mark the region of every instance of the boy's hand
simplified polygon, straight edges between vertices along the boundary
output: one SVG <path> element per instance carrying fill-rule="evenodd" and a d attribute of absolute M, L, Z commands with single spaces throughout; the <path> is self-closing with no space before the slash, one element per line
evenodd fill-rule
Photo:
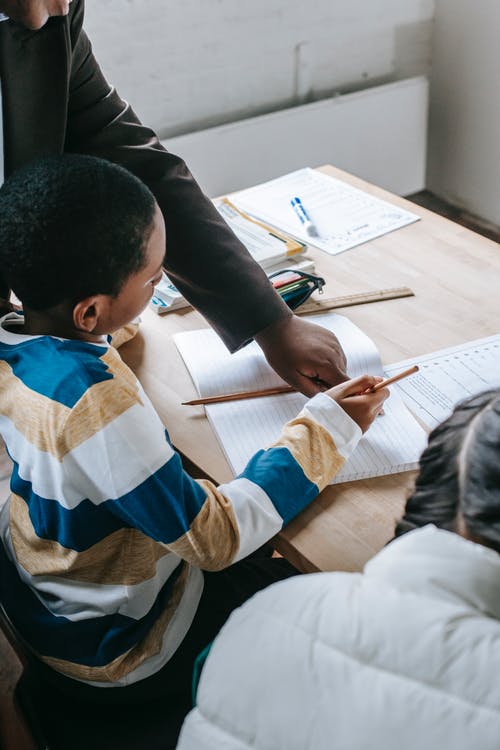
<path fill-rule="evenodd" d="M 364 434 L 376 417 L 382 411 L 383 403 L 390 394 L 389 388 L 382 388 L 373 394 L 368 390 L 384 379 L 376 376 L 365 375 L 355 379 L 349 380 L 324 392 L 337 402 L 359 426 Z"/>

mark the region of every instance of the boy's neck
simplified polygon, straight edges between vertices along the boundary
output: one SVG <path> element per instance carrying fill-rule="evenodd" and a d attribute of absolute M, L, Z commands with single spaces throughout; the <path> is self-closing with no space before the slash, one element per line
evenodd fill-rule
<path fill-rule="evenodd" d="M 106 336 L 101 334 L 94 334 L 84 331 L 75 328 L 71 319 L 67 314 L 65 310 L 59 306 L 47 311 L 35 311 L 25 308 L 23 309 L 24 319 L 24 325 L 13 327 L 13 332 L 36 336 L 42 335 L 53 336 L 59 338 L 72 339 L 94 343 L 106 343 Z"/>

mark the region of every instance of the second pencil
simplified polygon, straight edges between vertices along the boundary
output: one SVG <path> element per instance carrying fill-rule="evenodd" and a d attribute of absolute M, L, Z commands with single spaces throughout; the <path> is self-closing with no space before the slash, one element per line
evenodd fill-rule
<path fill-rule="evenodd" d="M 286 393 L 296 392 L 297 389 L 291 386 L 281 386 L 279 387 L 271 388 L 258 391 L 242 392 L 202 398 L 196 399 L 186 402 L 182 402 L 182 405 L 203 405 L 219 403 L 236 400 L 255 398 L 281 394 Z"/>
<path fill-rule="evenodd" d="M 378 383 L 370 389 L 371 392 L 375 392 L 391 384 L 409 376 L 419 371 L 418 365 L 415 365 L 397 374 Z"/>

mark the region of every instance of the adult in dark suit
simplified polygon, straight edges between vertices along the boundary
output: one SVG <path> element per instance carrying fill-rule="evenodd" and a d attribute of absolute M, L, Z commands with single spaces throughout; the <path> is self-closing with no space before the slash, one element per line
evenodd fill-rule
<path fill-rule="evenodd" d="M 293 315 L 272 288 L 263 272 L 225 223 L 200 189 L 182 160 L 164 149 L 153 131 L 141 124 L 132 110 L 105 80 L 93 55 L 90 42 L 82 29 L 85 0 L 1 0 L 0 10 L 10 18 L 0 24 L 0 76 L 2 88 L 4 135 L 4 163 L 6 176 L 37 157 L 53 153 L 76 152 L 95 155 L 121 164 L 141 178 L 155 195 L 165 218 L 167 230 L 166 271 L 186 298 L 202 313 L 233 352 L 254 337 L 272 366 L 287 381 L 308 395 L 344 379 L 345 359 L 337 339 L 327 331 Z M 4 284 L 0 296 L 7 296 Z"/>

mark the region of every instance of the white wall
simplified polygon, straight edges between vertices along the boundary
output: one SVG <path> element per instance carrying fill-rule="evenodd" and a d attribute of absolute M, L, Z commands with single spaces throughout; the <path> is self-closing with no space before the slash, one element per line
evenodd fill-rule
<path fill-rule="evenodd" d="M 378 83 L 429 72 L 434 0 L 251 0 L 101 0 L 86 0 L 86 26 L 105 74 L 143 119 L 165 137 L 224 123 L 330 95 L 334 92 L 354 90 Z"/>
<path fill-rule="evenodd" d="M 499 87 L 500 59 L 499 31 L 500 27 L 500 3 L 496 0 L 437 0 L 432 65 L 428 171 L 428 187 L 441 197 L 495 224 L 500 226 L 500 91 Z"/>

